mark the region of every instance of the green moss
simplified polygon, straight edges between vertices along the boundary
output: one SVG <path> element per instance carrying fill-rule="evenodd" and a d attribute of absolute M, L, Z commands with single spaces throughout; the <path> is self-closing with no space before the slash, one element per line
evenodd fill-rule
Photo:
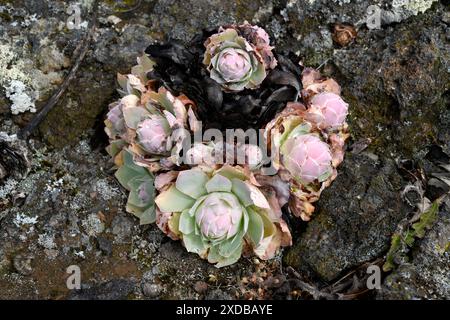
<path fill-rule="evenodd" d="M 383 271 L 387 272 L 393 270 L 395 267 L 395 257 L 400 249 L 401 249 L 402 243 L 401 235 L 397 234 L 393 234 L 391 241 L 391 246 L 387 254 L 385 263 L 384 263 L 383 267 Z"/>
<path fill-rule="evenodd" d="M 98 117 L 107 109 L 108 103 L 112 101 L 113 94 L 115 93 L 115 78 L 113 74 L 109 74 L 101 73 L 95 70 L 101 70 L 95 65 L 84 66 L 78 73 L 79 77 L 70 86 L 65 95 L 49 113 L 39 127 L 39 131 L 50 145 L 59 148 L 78 143 L 81 137 L 85 134 L 97 124 L 101 125 Z"/>
<path fill-rule="evenodd" d="M 423 238 L 425 234 L 426 230 L 430 229 L 434 223 L 436 221 L 440 202 L 437 199 L 428 210 L 421 215 L 420 220 L 416 223 L 413 224 L 412 227 L 414 230 L 414 235 L 419 238 Z"/>
<path fill-rule="evenodd" d="M 423 238 L 428 230 L 431 228 L 436 220 L 442 198 L 439 198 L 433 202 L 429 209 L 421 214 L 419 221 L 415 223 L 403 233 L 395 233 L 392 237 L 391 246 L 386 256 L 386 260 L 383 266 L 385 272 L 393 270 L 397 265 L 396 261 L 400 257 L 407 259 L 406 254 L 414 245 L 416 238 Z"/>
<path fill-rule="evenodd" d="M 0 263 L 0 277 L 3 276 L 4 276 L 10 273 L 11 271 L 10 265 L 8 264 L 3 265 L 1 260 Z"/>
<path fill-rule="evenodd" d="M 322 39 L 318 42 L 326 40 L 319 34 L 323 27 L 323 21 L 320 21 L 317 16 L 306 16 L 303 20 L 299 20 L 297 16 L 293 16 L 289 25 L 287 32 L 293 35 L 299 41 L 296 41 L 289 43 L 286 49 L 294 52 L 299 51 L 302 62 L 306 66 L 313 67 L 317 67 L 333 56 L 333 47 L 327 48 L 322 45 L 323 44 L 311 43 L 317 39 Z M 315 40 L 310 39 L 311 35 L 315 35 Z"/>
<path fill-rule="evenodd" d="M 344 88 L 343 95 L 350 106 L 349 122 L 350 124 L 350 132 L 354 140 L 371 138 L 371 142 L 369 149 L 375 153 L 384 154 L 389 154 L 395 146 L 391 143 L 389 130 L 396 116 L 395 113 L 395 100 L 386 94 L 382 89 L 379 79 L 368 78 L 361 90 L 363 92 L 368 92 L 367 96 L 363 99 L 356 97 L 353 93 L 350 88 Z"/>

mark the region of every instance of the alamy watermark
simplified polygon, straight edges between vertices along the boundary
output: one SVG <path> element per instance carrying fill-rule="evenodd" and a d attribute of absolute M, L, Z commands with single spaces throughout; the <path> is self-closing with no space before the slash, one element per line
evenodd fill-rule
<path fill-rule="evenodd" d="M 81 270 L 79 266 L 75 265 L 71 265 L 66 269 L 66 273 L 70 274 L 66 281 L 66 285 L 69 290 L 80 290 L 81 288 Z"/>
<path fill-rule="evenodd" d="M 274 160 L 279 160 L 279 154 L 275 150 L 269 151 L 265 129 L 254 129 L 250 128 L 245 131 L 242 129 L 227 129 L 223 132 L 217 129 L 207 129 L 204 133 L 201 128 L 192 134 L 187 129 L 181 128 L 173 131 L 169 138 L 170 141 L 177 142 L 177 147 L 172 149 L 172 157 L 176 159 L 178 164 L 196 165 L 205 164 L 210 166 L 223 164 L 242 165 L 247 165 L 252 168 L 260 168 L 263 175 L 273 175 L 277 173 L 277 169 L 273 165 Z M 197 127 L 202 128 L 201 122 L 199 121 Z M 275 145 L 273 140 L 270 145 Z"/>
<path fill-rule="evenodd" d="M 377 265 L 370 265 L 367 269 L 366 273 L 370 275 L 366 281 L 366 285 L 368 289 L 372 290 L 375 289 L 380 290 L 381 288 L 381 270 L 379 266 Z"/>
<path fill-rule="evenodd" d="M 78 29 L 80 29 L 82 21 L 81 16 L 81 10 L 79 6 L 74 4 L 72 4 L 67 8 L 66 13 L 69 14 L 69 18 L 67 20 L 66 25 L 69 30 Z"/>
<path fill-rule="evenodd" d="M 367 8 L 366 13 L 366 24 L 369 29 L 381 29 L 381 16 L 382 10 L 379 6 L 375 5 L 371 5 Z"/>

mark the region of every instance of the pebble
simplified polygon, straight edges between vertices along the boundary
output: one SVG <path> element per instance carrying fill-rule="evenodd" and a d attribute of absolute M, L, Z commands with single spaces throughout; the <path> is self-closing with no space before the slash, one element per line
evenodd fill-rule
<path fill-rule="evenodd" d="M 201 294 L 205 293 L 208 289 L 208 284 L 206 282 L 202 281 L 197 281 L 194 286 L 194 290 L 198 293 Z"/>
<path fill-rule="evenodd" d="M 162 287 L 159 285 L 157 284 L 145 283 L 142 285 L 142 289 L 143 293 L 146 297 L 153 298 L 157 298 L 162 292 Z"/>

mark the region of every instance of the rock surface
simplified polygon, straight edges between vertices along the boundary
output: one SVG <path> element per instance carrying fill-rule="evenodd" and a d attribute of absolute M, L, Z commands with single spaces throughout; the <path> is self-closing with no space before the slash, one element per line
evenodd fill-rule
<path fill-rule="evenodd" d="M 85 36 L 94 1 L 7 0 L 0 2 L 0 139 L 23 153 L 26 149 L 31 171 L 27 174 L 20 168 L 0 167 L 0 298 L 139 299 L 168 299 L 296 298 L 305 296 L 298 290 L 298 283 L 279 271 L 288 265 L 293 266 L 303 278 L 320 288 L 334 282 L 362 264 L 384 257 L 391 244 L 391 235 L 415 213 L 401 195 L 405 187 L 416 182 L 418 172 L 422 172 L 428 182 L 425 195 L 432 200 L 448 191 L 442 183 L 431 180 L 439 165 L 429 157 L 435 147 L 450 156 L 449 60 L 450 19 L 444 1 L 420 0 L 415 1 L 267 0 L 244 1 L 190 0 L 180 2 L 173 0 L 99 1 L 97 30 L 89 51 L 70 87 L 27 144 L 13 136 L 34 116 L 21 110 L 40 109 L 59 86 L 75 61 L 78 45 Z M 114 178 L 110 159 L 103 150 L 102 120 L 109 102 L 117 98 L 115 76 L 117 72 L 126 72 L 134 64 L 136 56 L 150 43 L 168 38 L 188 40 L 197 30 L 245 20 L 259 24 L 267 30 L 280 51 L 292 50 L 306 66 L 318 67 L 341 84 L 344 98 L 349 102 L 351 139 L 346 157 L 332 186 L 324 192 L 311 223 L 295 223 L 296 246 L 273 260 L 264 262 L 243 259 L 234 266 L 218 270 L 183 249 L 179 243 L 170 241 L 154 226 L 141 227 L 136 219 L 124 211 L 126 195 Z M 381 299 L 398 298 L 449 298 L 449 204 L 442 205 L 437 220 L 424 238 L 415 242 L 409 261 L 401 264 L 389 274 L 385 274 L 381 290 L 371 296 Z M 357 38 L 343 48 L 332 40 L 334 23 L 355 25 Z M 66 288 L 67 266 L 80 266 L 82 287 L 78 292 Z M 381 14 L 379 21 L 368 13 L 369 4 Z M 80 12 L 80 20 L 73 20 L 75 12 Z M 70 21 L 80 22 L 73 29 Z"/>
<path fill-rule="evenodd" d="M 382 161 L 373 159 L 373 155 L 362 154 L 358 155 L 348 154 L 338 177 L 329 189 L 325 190 L 321 198 L 320 207 L 315 217 L 307 226 L 305 232 L 301 235 L 297 245 L 288 253 L 286 260 L 289 264 L 305 271 L 310 268 L 323 279 L 329 281 L 337 278 L 341 272 L 382 255 L 388 249 L 390 242 L 390 237 L 395 230 L 397 225 L 408 213 L 408 209 L 401 199 L 400 194 L 402 190 L 402 179 L 397 172 L 394 161 Z"/>
<path fill-rule="evenodd" d="M 382 290 L 377 296 L 378 299 L 447 299 L 450 295 L 450 275 L 447 268 L 450 264 L 449 242 L 450 236 L 450 202 L 448 202 L 439 213 L 437 222 L 424 238 L 413 252 L 410 261 L 402 265 L 385 279 L 385 285 Z"/>

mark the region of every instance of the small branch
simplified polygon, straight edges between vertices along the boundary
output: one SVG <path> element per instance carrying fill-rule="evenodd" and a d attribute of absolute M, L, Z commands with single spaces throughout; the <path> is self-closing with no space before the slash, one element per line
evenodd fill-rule
<path fill-rule="evenodd" d="M 295 278 L 288 280 L 293 282 L 295 286 L 305 292 L 309 293 L 314 299 L 341 300 L 345 300 L 358 299 L 371 291 L 364 286 L 355 286 L 355 284 L 365 284 L 368 277 L 366 271 L 369 265 L 378 265 L 380 268 L 385 260 L 382 258 L 378 258 L 374 260 L 367 262 L 355 268 L 329 286 L 320 289 L 312 284 L 302 281 L 302 277 L 296 270 L 291 267 L 287 267 L 287 271 Z"/>
<path fill-rule="evenodd" d="M 292 274 L 295 278 L 296 279 L 291 279 L 299 289 L 306 292 L 310 294 L 315 300 L 322 299 L 333 300 L 338 298 L 334 295 L 323 291 L 312 285 L 301 280 L 301 276 L 296 270 L 291 267 L 287 267 L 287 271 Z"/>
<path fill-rule="evenodd" d="M 53 95 L 46 104 L 36 115 L 30 122 L 27 126 L 18 132 L 18 137 L 21 139 L 26 140 L 45 118 L 46 116 L 52 109 L 63 95 L 69 86 L 71 82 L 75 77 L 77 72 L 87 53 L 96 28 L 97 22 L 97 1 L 94 2 L 93 9 L 93 13 L 89 28 L 84 39 L 80 43 L 77 47 L 74 52 L 80 52 L 68 75 L 60 87 Z"/>
<path fill-rule="evenodd" d="M 132 7 L 128 9 L 118 9 L 118 12 L 121 13 L 128 13 L 133 11 L 139 8 L 142 4 L 142 0 L 137 0 L 135 5 Z"/>

